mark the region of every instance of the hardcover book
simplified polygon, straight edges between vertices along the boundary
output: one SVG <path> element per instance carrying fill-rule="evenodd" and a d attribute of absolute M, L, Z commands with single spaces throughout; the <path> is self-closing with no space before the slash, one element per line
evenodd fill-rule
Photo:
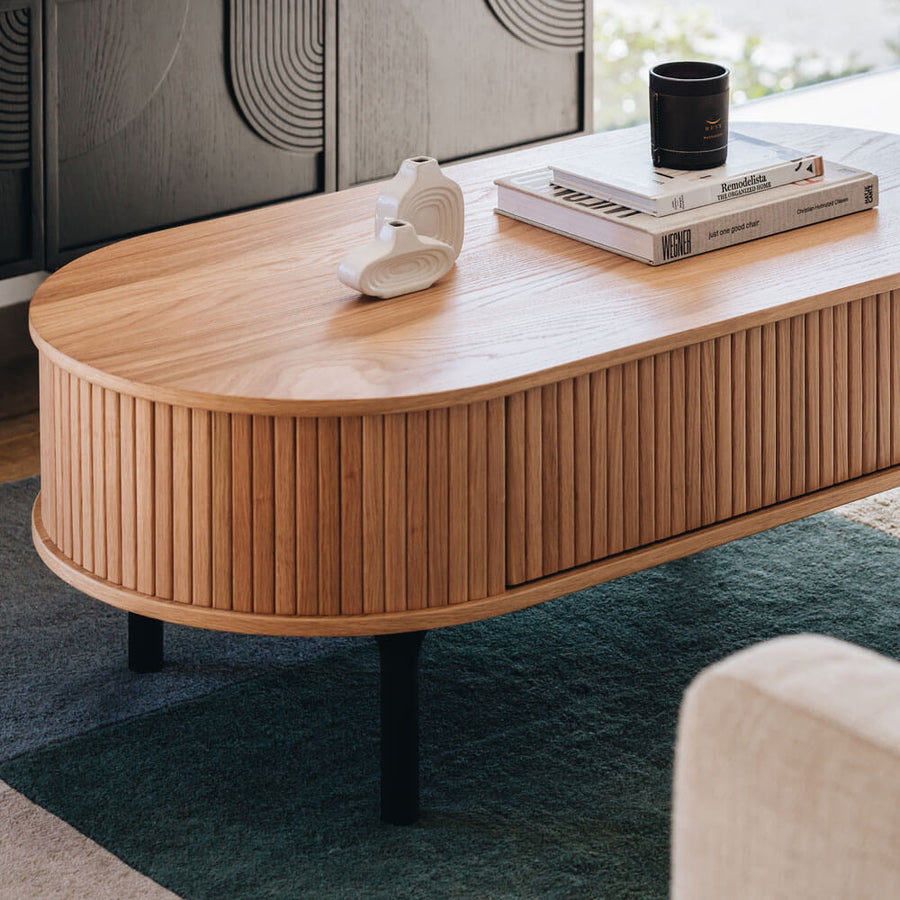
<path fill-rule="evenodd" d="M 561 186 L 618 202 L 648 214 L 663 216 L 763 191 L 789 183 L 822 175 L 824 164 L 821 156 L 732 132 L 729 137 L 727 161 L 724 165 L 709 169 L 688 171 L 653 167 L 646 135 L 638 130 L 631 144 L 623 148 L 598 147 L 576 164 L 551 165 L 553 182 Z"/>
<path fill-rule="evenodd" d="M 873 173 L 828 161 L 823 176 L 774 188 L 762 194 L 744 195 L 726 202 L 660 218 L 620 204 L 554 185 L 546 168 L 497 179 L 498 196 L 496 212 L 654 266 L 871 208 L 878 204 L 878 179 Z"/>

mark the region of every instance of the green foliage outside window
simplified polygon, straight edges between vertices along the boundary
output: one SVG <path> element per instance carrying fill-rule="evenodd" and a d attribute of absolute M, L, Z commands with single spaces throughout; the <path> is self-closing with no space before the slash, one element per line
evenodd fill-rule
<path fill-rule="evenodd" d="M 720 62 L 731 67 L 732 102 L 737 104 L 775 92 L 808 85 L 864 71 L 852 58 L 830 58 L 813 51 L 788 49 L 755 35 L 734 35 L 717 26 L 710 11 L 699 7 L 688 12 L 678 12 L 661 7 L 648 11 L 604 5 L 601 0 L 594 9 L 594 129 L 599 131 L 647 122 L 648 116 L 648 74 L 651 67 L 660 62 L 679 59 L 694 59 Z"/>

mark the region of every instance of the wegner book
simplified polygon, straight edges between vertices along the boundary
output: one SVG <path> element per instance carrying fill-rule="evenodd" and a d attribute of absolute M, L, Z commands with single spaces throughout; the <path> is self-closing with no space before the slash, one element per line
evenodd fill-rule
<path fill-rule="evenodd" d="M 657 216 L 664 216 L 770 189 L 790 183 L 823 175 L 823 157 L 733 132 L 729 135 L 728 156 L 725 164 L 711 169 L 689 171 L 653 167 L 645 133 L 637 132 L 633 140 L 615 147 L 598 147 L 577 162 L 550 166 L 554 184 L 618 202 L 637 210 Z"/>
<path fill-rule="evenodd" d="M 497 179 L 497 213 L 654 265 L 658 265 L 871 208 L 878 204 L 878 178 L 872 173 L 841 164 L 826 161 L 824 174 L 816 179 L 788 184 L 759 194 L 746 195 L 722 203 L 664 217 L 656 217 L 604 199 L 594 197 L 553 184 L 549 169 L 544 168 Z"/>

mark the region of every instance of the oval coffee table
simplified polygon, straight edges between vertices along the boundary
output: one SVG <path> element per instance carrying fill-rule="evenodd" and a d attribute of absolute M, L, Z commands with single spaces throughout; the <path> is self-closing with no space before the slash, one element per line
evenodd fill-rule
<path fill-rule="evenodd" d="M 424 631 L 509 612 L 900 484 L 900 238 L 897 136 L 819 127 L 745 126 L 747 131 L 879 173 L 881 208 L 654 268 L 494 215 L 495 177 L 580 155 L 618 135 L 596 135 L 455 166 L 448 171 L 465 189 L 467 234 L 456 268 L 428 291 L 384 302 L 366 301 L 336 280 L 336 265 L 346 249 L 370 238 L 377 185 L 313 197 L 138 237 L 81 257 L 46 280 L 31 304 L 31 331 L 41 357 L 42 490 L 33 510 L 34 543 L 47 565 L 70 585 L 130 613 L 130 665 L 148 671 L 162 665 L 162 621 L 254 634 L 379 636 L 382 666 L 382 816 L 405 823 L 418 816 L 416 668 Z"/>

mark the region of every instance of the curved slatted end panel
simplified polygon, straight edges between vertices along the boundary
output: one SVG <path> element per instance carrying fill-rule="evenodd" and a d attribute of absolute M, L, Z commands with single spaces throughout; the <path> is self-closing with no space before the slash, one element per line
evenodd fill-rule
<path fill-rule="evenodd" d="M 0 10 L 0 170 L 27 168 L 30 164 L 31 151 L 30 132 L 30 9 L 25 9 Z"/>
<path fill-rule="evenodd" d="M 283 149 L 298 152 L 314 152 L 322 150 L 324 145 L 324 33 L 322 0 L 230 0 L 230 68 L 232 85 L 239 108 L 253 129 L 266 141 Z"/>
<path fill-rule="evenodd" d="M 270 617 L 272 633 L 279 633 L 278 621 L 299 617 L 339 618 L 442 608 L 502 593 L 506 588 L 505 481 L 505 406 L 502 399 L 419 413 L 315 418 L 231 414 L 174 406 L 119 394 L 71 375 L 41 358 L 42 526 L 56 554 L 103 582 L 139 596 L 165 601 L 159 617 L 172 618 L 171 607 L 221 613 L 234 617 Z"/>
<path fill-rule="evenodd" d="M 652 356 L 507 398 L 507 563 L 509 583 L 515 585 L 715 524 L 900 464 L 900 294 L 893 292 L 860 299 Z"/>
<path fill-rule="evenodd" d="M 505 28 L 521 41 L 541 49 L 576 53 L 584 50 L 584 0 L 487 0 L 490 9 Z"/>

